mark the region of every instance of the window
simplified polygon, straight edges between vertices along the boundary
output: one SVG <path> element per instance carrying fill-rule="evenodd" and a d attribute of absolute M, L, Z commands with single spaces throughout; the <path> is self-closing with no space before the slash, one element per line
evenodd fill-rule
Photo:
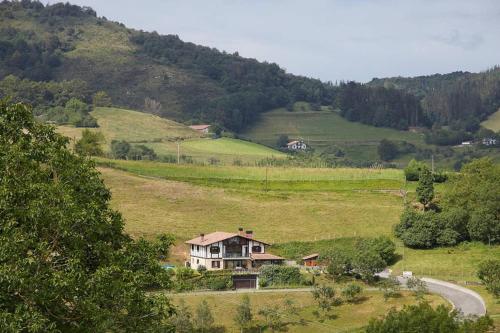
<path fill-rule="evenodd" d="M 262 252 L 262 250 L 261 246 L 252 246 L 252 252 L 254 252 L 258 253 Z"/>
<path fill-rule="evenodd" d="M 199 259 L 198 260 L 197 258 L 196 263 L 199 264 Z"/>
<path fill-rule="evenodd" d="M 197 250 L 195 250 L 199 252 L 199 246 L 197 244 Z"/>
<path fill-rule="evenodd" d="M 220 261 L 212 261 L 211 266 L 213 268 L 220 268 Z"/>
<path fill-rule="evenodd" d="M 194 245 L 191 245 L 191 248 L 194 252 Z"/>
<path fill-rule="evenodd" d="M 220 249 L 219 246 L 211 246 L 210 249 L 210 253 L 213 254 L 218 254 L 220 253 Z"/>

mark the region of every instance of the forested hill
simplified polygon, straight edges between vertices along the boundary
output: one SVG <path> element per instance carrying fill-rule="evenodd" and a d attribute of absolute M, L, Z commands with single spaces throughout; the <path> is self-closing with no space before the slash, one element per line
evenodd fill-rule
<path fill-rule="evenodd" d="M 438 74 L 411 78 L 397 77 L 371 80 L 367 85 L 371 87 L 382 87 L 399 89 L 418 97 L 421 101 L 422 108 L 432 124 L 449 124 L 459 126 L 461 122 L 465 127 L 477 124 L 486 117 L 500 108 L 500 67 L 496 66 L 488 70 L 480 73 L 458 72 L 447 74 Z"/>
<path fill-rule="evenodd" d="M 441 102 L 440 89 L 437 97 L 427 92 L 425 96 L 409 86 L 373 82 L 367 85 L 350 82 L 338 85 L 288 73 L 276 64 L 263 62 L 182 41 L 175 35 L 165 35 L 128 29 L 123 24 L 109 21 L 90 8 L 60 3 L 46 6 L 36 0 L 0 1 L 0 97 L 5 96 L 34 104 L 36 115 L 47 120 L 78 123 L 85 126 L 92 126 L 96 124 L 88 114 L 90 108 L 78 102 L 90 104 L 97 93 L 102 107 L 110 103 L 116 106 L 148 112 L 185 122 L 208 122 L 238 132 L 256 120 L 260 113 L 279 107 L 291 108 L 295 101 L 309 101 L 313 106 L 330 105 L 341 110 L 341 115 L 350 120 L 377 126 L 405 129 L 411 126 L 429 126 L 438 121 L 442 123 L 469 118 L 482 119 L 489 113 L 499 98 L 481 88 L 479 102 L 474 94 L 464 94 L 459 101 L 475 107 L 463 107 L 455 118 L 455 104 Z M 494 83 L 487 89 L 494 90 Z M 466 91 L 470 85 L 464 85 Z"/>

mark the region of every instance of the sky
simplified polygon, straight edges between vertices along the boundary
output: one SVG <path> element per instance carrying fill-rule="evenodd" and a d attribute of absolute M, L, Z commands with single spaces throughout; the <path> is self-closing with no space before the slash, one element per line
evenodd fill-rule
<path fill-rule="evenodd" d="M 412 76 L 459 71 L 482 71 L 500 63 L 500 0 L 230 0 L 70 0 L 71 3 L 93 7 L 99 16 L 124 23 L 127 27 L 166 34 L 176 34 L 183 40 L 223 50 L 230 53 L 237 52 L 242 56 L 276 63 L 289 72 L 328 81 L 353 80 L 366 82 L 376 77 Z"/>

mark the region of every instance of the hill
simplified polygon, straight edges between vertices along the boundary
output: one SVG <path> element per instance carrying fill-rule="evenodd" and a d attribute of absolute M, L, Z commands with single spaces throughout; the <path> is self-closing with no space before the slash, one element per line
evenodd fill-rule
<path fill-rule="evenodd" d="M 129 109 L 140 110 L 183 122 L 190 121 L 218 124 L 232 131 L 239 132 L 257 120 L 260 114 L 272 109 L 291 106 L 294 102 L 301 101 L 340 108 L 342 116 L 350 120 L 381 127 L 404 129 L 416 126 L 446 125 L 458 122 L 477 124 L 500 106 L 500 97 L 495 93 L 500 83 L 498 67 L 484 73 L 451 74 L 430 79 L 417 78 L 376 80 L 367 85 L 350 82 L 338 85 L 288 73 L 276 64 L 241 57 L 238 53 L 231 54 L 212 48 L 183 41 L 176 35 L 161 35 L 127 28 L 123 24 L 100 17 L 90 8 L 60 3 L 45 5 L 37 1 L 4 1 L 0 3 L 0 79 L 12 75 L 28 80 L 22 87 L 9 81 L 6 88 L 0 84 L 0 95 L 31 103 L 40 108 L 40 114 L 47 114 L 49 108 L 64 106 L 68 96 L 58 98 L 52 89 L 48 89 L 35 99 L 31 91 L 37 84 L 53 86 L 57 83 L 77 87 L 75 95 L 89 103 L 96 92 L 104 91 L 111 96 L 113 105 Z"/>
<path fill-rule="evenodd" d="M 180 145 L 180 153 L 185 159 L 190 158 L 197 162 L 206 163 L 210 161 L 214 163 L 223 162 L 231 165 L 236 159 L 244 163 L 252 163 L 269 157 L 284 158 L 285 154 L 267 147 L 255 143 L 229 138 L 211 139 L 185 125 L 150 114 L 134 111 L 115 108 L 99 107 L 90 113 L 97 121 L 99 128 L 94 128 L 89 130 L 102 133 L 105 139 L 104 152 L 110 152 L 110 145 L 113 140 L 123 140 L 133 144 L 141 144 L 153 149 L 161 157 L 169 156 L 175 160 L 177 156 L 177 141 Z M 80 139 L 83 129 L 70 126 L 58 126 L 58 132 L 74 140 Z"/>

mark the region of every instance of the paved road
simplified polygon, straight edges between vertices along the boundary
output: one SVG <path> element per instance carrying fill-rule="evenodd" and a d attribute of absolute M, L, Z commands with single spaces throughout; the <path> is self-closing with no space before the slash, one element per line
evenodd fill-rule
<path fill-rule="evenodd" d="M 429 291 L 440 295 L 446 299 L 460 312 L 465 316 L 484 316 L 486 313 L 486 307 L 484 301 L 480 295 L 473 291 L 455 284 L 439 280 L 428 278 L 422 278 L 421 280 L 425 282 Z M 405 284 L 406 280 L 399 276 L 398 279 L 402 284 Z"/>

